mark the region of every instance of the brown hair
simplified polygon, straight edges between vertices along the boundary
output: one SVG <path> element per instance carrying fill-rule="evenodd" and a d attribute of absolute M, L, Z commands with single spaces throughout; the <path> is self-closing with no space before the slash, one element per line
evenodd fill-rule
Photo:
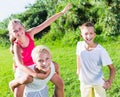
<path fill-rule="evenodd" d="M 83 24 L 80 26 L 80 30 L 81 29 L 85 27 L 94 27 L 94 24 L 90 22 L 87 22 Z"/>

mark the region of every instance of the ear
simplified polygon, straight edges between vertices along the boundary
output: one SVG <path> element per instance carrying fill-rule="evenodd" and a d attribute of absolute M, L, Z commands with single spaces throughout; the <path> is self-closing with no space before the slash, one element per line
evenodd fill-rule
<path fill-rule="evenodd" d="M 81 33 L 80 36 L 81 37 L 83 37 Z"/>
<path fill-rule="evenodd" d="M 96 33 L 94 32 L 95 37 L 96 35 Z"/>

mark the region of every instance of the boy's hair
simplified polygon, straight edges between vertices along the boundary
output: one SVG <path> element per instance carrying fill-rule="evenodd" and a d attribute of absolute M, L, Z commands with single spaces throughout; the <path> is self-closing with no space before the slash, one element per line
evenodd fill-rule
<path fill-rule="evenodd" d="M 94 27 L 94 24 L 90 22 L 87 22 L 85 23 L 80 26 L 80 30 L 81 30 L 85 27 Z"/>
<path fill-rule="evenodd" d="M 50 55 L 51 56 L 50 50 L 45 46 L 43 45 L 38 45 L 40 46 L 36 46 L 32 51 L 31 55 L 34 62 L 35 62 L 35 61 L 40 54 L 41 53 L 44 51 L 48 52 Z"/>

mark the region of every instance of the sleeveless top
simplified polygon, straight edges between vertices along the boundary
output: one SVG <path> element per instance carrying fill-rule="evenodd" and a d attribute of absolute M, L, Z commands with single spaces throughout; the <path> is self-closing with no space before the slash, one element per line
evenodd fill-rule
<path fill-rule="evenodd" d="M 48 82 L 49 80 L 50 82 L 50 80 L 53 76 L 55 73 L 55 69 L 54 64 L 55 63 L 51 62 L 51 67 L 50 65 L 51 69 L 50 73 L 47 78 L 43 79 L 33 78 L 33 82 L 31 83 L 26 84 L 25 86 L 24 93 L 26 94 L 30 92 L 35 92 L 40 91 L 44 88 L 45 88 Z M 34 70 L 34 66 L 32 69 Z"/>
<path fill-rule="evenodd" d="M 22 51 L 21 53 L 22 57 L 21 57 L 24 65 L 27 66 L 33 65 L 34 63 L 32 59 L 31 54 L 32 51 L 35 46 L 34 42 L 28 33 L 25 33 L 25 34 L 29 39 L 29 43 L 27 47 L 22 47 L 21 44 L 17 41 L 15 41 L 16 44 L 21 47 Z"/>

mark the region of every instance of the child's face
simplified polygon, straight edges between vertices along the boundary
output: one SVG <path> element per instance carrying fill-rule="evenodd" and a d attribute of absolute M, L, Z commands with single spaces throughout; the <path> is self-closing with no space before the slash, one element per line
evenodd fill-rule
<path fill-rule="evenodd" d="M 25 33 L 25 31 L 24 27 L 20 24 L 19 23 L 17 24 L 13 24 L 11 28 L 10 34 L 12 34 L 15 38 L 19 39 L 22 38 Z"/>
<path fill-rule="evenodd" d="M 51 60 L 51 55 L 46 51 L 42 51 L 38 56 L 38 57 L 35 62 L 36 66 L 37 69 L 38 67 L 38 69 L 43 71 L 46 72 L 50 69 L 50 66 L 52 59 Z"/>
<path fill-rule="evenodd" d="M 94 31 L 94 27 L 85 27 L 80 31 L 82 32 L 81 36 L 82 36 L 85 42 L 89 44 L 94 42 L 94 39 L 96 35 Z"/>

